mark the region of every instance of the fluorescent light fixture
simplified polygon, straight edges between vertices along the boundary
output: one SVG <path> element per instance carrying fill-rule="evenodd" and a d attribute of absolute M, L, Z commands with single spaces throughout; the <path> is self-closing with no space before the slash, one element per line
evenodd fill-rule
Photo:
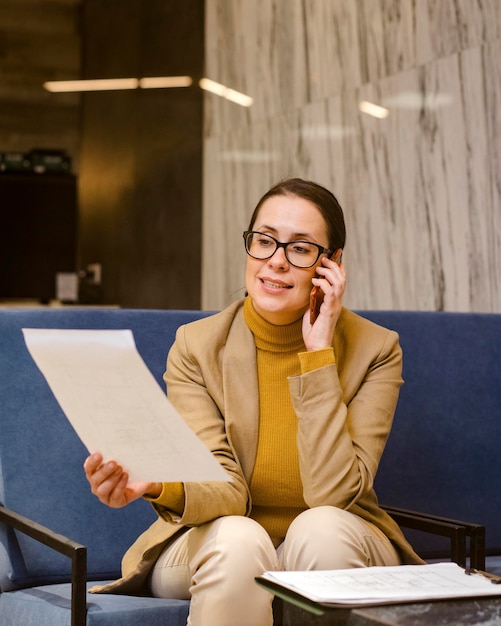
<path fill-rule="evenodd" d="M 125 78 L 117 79 L 78 80 L 64 81 L 49 81 L 44 83 L 44 88 L 51 92 L 79 92 L 119 90 L 164 88 L 183 87 L 188 87 L 192 85 L 192 78 L 188 76 L 167 76 L 165 77 Z M 201 88 L 243 106 L 248 107 L 252 105 L 253 99 L 249 96 L 206 78 L 202 78 L 198 83 Z"/>
<path fill-rule="evenodd" d="M 388 109 L 367 101 L 361 101 L 359 104 L 359 110 L 362 112 L 382 120 L 390 114 Z"/>
<path fill-rule="evenodd" d="M 96 91 L 124 90 L 137 89 L 139 84 L 138 78 L 124 78 L 122 79 L 109 79 L 87 80 L 53 81 L 49 81 L 43 84 L 45 89 L 51 92 L 73 92 Z"/>
<path fill-rule="evenodd" d="M 51 92 L 74 92 L 97 91 L 126 90 L 141 88 L 145 89 L 158 88 L 187 87 L 191 86 L 192 82 L 192 78 L 188 76 L 172 76 L 168 77 L 148 77 L 139 79 L 135 78 L 106 79 L 86 80 L 56 81 L 50 81 L 43 84 L 44 88 Z"/>
<path fill-rule="evenodd" d="M 250 107 L 253 103 L 253 99 L 247 95 L 227 87 L 224 85 L 207 78 L 202 78 L 199 82 L 199 86 L 203 89 L 240 105 L 246 107 Z"/>
<path fill-rule="evenodd" d="M 159 88 L 164 88 L 187 87 L 191 86 L 193 82 L 191 76 L 172 76 L 170 77 L 148 77 L 139 79 L 139 87 L 144 89 Z"/>

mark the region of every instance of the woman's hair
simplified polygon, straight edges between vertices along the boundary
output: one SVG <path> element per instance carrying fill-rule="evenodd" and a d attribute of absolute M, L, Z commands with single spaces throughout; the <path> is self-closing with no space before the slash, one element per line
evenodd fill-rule
<path fill-rule="evenodd" d="M 248 230 L 252 230 L 262 204 L 271 197 L 276 196 L 296 196 L 304 199 L 314 204 L 320 211 L 326 223 L 330 249 L 335 250 L 345 247 L 346 234 L 344 217 L 342 209 L 334 194 L 322 186 L 316 183 L 298 178 L 291 178 L 279 182 L 263 195 L 254 209 L 249 225 Z"/>

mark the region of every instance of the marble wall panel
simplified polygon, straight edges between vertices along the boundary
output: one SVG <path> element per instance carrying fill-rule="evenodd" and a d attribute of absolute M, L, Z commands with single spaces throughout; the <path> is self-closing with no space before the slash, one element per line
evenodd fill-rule
<path fill-rule="evenodd" d="M 245 258 L 241 236 L 256 202 L 271 184 L 288 175 L 314 179 L 332 189 L 344 207 L 348 232 L 345 260 L 349 278 L 345 304 L 353 308 L 479 311 L 501 311 L 501 135 L 501 75 L 497 59 L 501 58 L 501 3 L 496 0 L 473 2 L 466 0 L 355 0 L 206 0 L 207 71 L 210 77 L 253 95 L 255 104 L 247 109 L 211 95 L 206 96 L 204 155 L 204 250 L 202 303 L 205 308 L 220 308 L 243 293 Z M 388 118 L 377 119 L 360 112 L 357 105 L 364 99 L 388 108 Z"/>
<path fill-rule="evenodd" d="M 342 93 L 359 85 L 362 80 L 362 67 L 358 42 L 359 22 L 358 17 L 357 2 L 313 2 L 304 2 L 304 12 L 305 34 L 308 42 L 306 48 L 308 90 L 309 100 L 313 101 L 336 94 Z"/>
<path fill-rule="evenodd" d="M 426 63 L 438 58 L 459 52 L 497 38 L 501 35 L 501 3 L 497 0 L 482 0 L 475 2 L 468 0 L 442 0 L 438 3 L 434 0 L 421 0 L 415 3 L 415 15 L 414 20 L 416 27 L 416 60 L 418 64 Z"/>

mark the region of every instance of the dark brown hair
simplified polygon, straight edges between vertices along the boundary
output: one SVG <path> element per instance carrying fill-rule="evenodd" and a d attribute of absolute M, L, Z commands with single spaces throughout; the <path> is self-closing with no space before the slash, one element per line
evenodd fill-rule
<path fill-rule="evenodd" d="M 297 196 L 306 200 L 314 204 L 320 211 L 327 225 L 327 233 L 329 241 L 329 248 L 334 251 L 345 246 L 346 234 L 344 217 L 342 209 L 334 194 L 324 187 L 316 183 L 298 178 L 290 178 L 282 181 L 276 184 L 261 197 L 254 210 L 249 225 L 248 230 L 252 230 L 262 204 L 268 199 L 273 196 L 290 195 Z"/>

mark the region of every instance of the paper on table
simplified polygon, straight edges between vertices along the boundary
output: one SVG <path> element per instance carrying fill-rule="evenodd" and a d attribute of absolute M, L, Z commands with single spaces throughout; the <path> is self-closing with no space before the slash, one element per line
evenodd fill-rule
<path fill-rule="evenodd" d="M 89 330 L 23 329 L 24 338 L 29 351 L 70 422 L 89 452 L 100 452 L 105 459 L 118 461 L 128 472 L 131 481 L 174 482 L 227 481 L 229 476 L 198 437 L 193 433 L 171 404 L 137 351 L 132 332 L 128 330 Z"/>
<path fill-rule="evenodd" d="M 454 598 L 501 595 L 501 585 L 492 584 L 491 580 L 479 574 L 466 575 L 466 571 L 454 562 L 444 562 L 431 564 L 375 567 L 322 571 L 274 571 L 266 572 L 258 578 L 258 582 L 271 583 L 272 590 L 279 588 L 287 589 L 314 602 L 347 606 L 368 605 Z"/>

